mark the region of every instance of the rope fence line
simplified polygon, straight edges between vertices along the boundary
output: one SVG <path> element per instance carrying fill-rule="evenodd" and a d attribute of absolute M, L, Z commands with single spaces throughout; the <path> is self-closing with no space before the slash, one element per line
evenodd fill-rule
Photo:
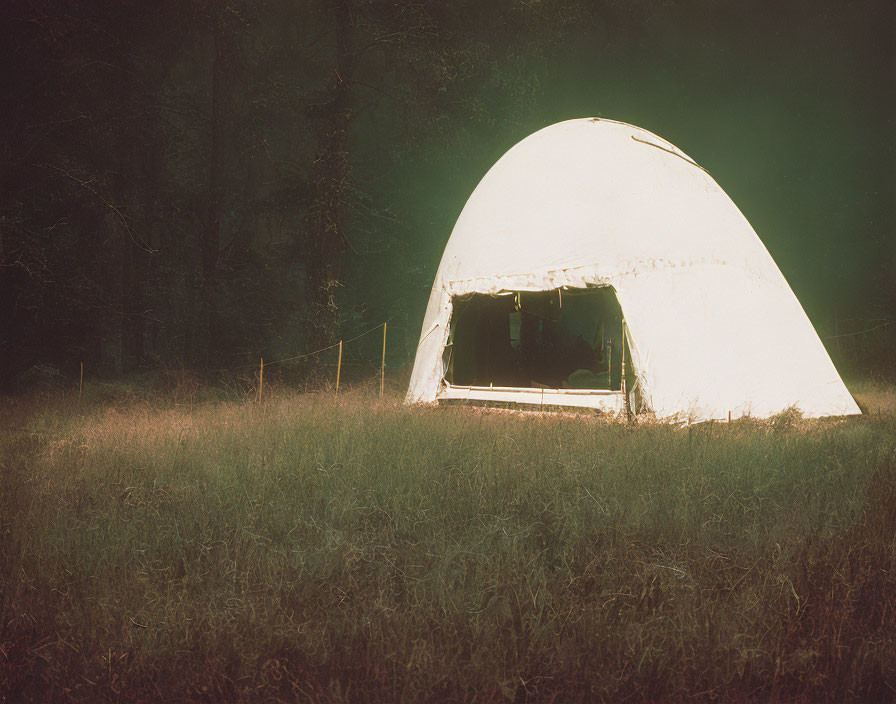
<path fill-rule="evenodd" d="M 381 328 L 386 325 L 388 320 L 354 337 L 347 340 L 343 340 L 332 345 L 322 348 L 318 350 L 291 357 L 278 360 L 272 362 L 268 362 L 269 365 L 282 363 L 307 358 L 338 347 L 342 344 L 346 344 L 357 340 Z M 255 366 L 253 365 L 243 365 L 246 366 Z"/>
<path fill-rule="evenodd" d="M 873 331 L 887 326 L 893 323 L 895 321 L 888 321 L 879 325 L 860 331 L 852 333 L 847 333 L 829 336 L 825 337 L 824 340 L 828 340 L 856 336 L 868 333 Z"/>
<path fill-rule="evenodd" d="M 317 350 L 290 357 L 265 363 L 269 366 L 308 358 L 339 347 L 339 346 L 353 342 L 375 331 L 385 327 L 392 320 L 391 318 L 347 340 L 341 340 L 333 344 Z M 821 339 L 828 340 L 861 335 L 886 327 L 896 321 L 887 321 L 880 324 L 858 332 L 827 336 Z M 248 363 L 241 365 L 217 369 L 213 371 L 227 371 L 256 367 L 255 363 Z M 346 361 L 341 363 L 347 365 L 358 365 L 363 363 Z M 428 332 L 423 339 L 429 336 L 437 326 L 435 324 Z M 335 366 L 324 362 L 323 366 Z"/>
<path fill-rule="evenodd" d="M 342 357 L 343 346 L 358 340 L 382 328 L 383 332 L 382 355 L 380 360 L 380 397 L 383 398 L 385 376 L 386 332 L 388 323 L 394 321 L 393 317 L 348 339 L 344 339 L 319 349 L 298 355 L 267 362 L 267 366 L 305 359 L 339 348 L 339 359 L 335 362 L 318 362 L 319 367 L 336 368 L 336 394 L 338 394 L 341 368 L 345 366 L 375 368 L 375 360 L 347 360 Z M 259 364 L 252 362 L 209 370 L 213 372 L 224 372 L 240 370 L 256 369 L 258 385 L 255 402 L 260 402 L 262 397 L 265 361 L 261 357 Z M 890 326 L 896 321 L 883 318 L 863 319 L 867 322 L 883 322 L 863 330 L 821 337 L 822 341 L 857 337 Z M 78 388 L 79 402 L 82 396 L 84 385 L 84 363 L 81 361 Z M 436 321 L 418 342 L 417 349 L 440 325 Z M 858 317 L 849 320 L 864 320 Z M 399 330 L 405 329 L 399 325 Z"/>
<path fill-rule="evenodd" d="M 340 340 L 336 343 L 320 349 L 291 357 L 273 361 L 267 364 L 281 364 L 286 362 L 308 358 L 320 354 L 329 350 L 338 349 L 338 360 L 336 364 L 336 380 L 335 393 L 338 397 L 341 370 L 343 362 L 342 357 L 344 344 L 355 341 L 377 330 L 382 327 L 383 336 L 382 343 L 382 353 L 380 363 L 380 399 L 384 399 L 385 374 L 386 336 L 389 319 L 380 325 L 371 328 L 347 340 Z M 257 392 L 256 397 L 256 403 L 261 403 L 263 396 L 264 360 L 262 356 L 259 364 Z M 247 364 L 230 369 L 242 369 L 251 366 Z"/>
<path fill-rule="evenodd" d="M 377 325 L 349 339 L 340 341 L 336 343 L 317 350 L 290 357 L 263 363 L 267 366 L 308 358 L 330 350 L 338 348 L 342 344 L 347 344 L 355 341 L 375 331 L 382 329 L 393 319 L 389 318 L 383 323 Z M 225 372 L 258 367 L 257 363 L 251 362 L 243 364 L 227 367 L 217 368 L 210 371 L 217 372 Z M 354 364 L 351 362 L 343 362 L 343 364 Z"/>

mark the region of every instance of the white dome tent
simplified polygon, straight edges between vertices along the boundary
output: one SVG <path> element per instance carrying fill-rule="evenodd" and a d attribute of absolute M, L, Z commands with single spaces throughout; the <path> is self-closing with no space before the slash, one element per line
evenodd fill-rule
<path fill-rule="evenodd" d="M 709 174 L 675 146 L 643 129 L 615 121 L 587 117 L 562 122 L 536 132 L 512 148 L 486 174 L 465 205 L 444 252 L 429 299 L 406 401 L 420 404 L 452 399 L 600 408 L 611 412 L 649 410 L 662 419 L 685 421 L 770 416 L 794 406 L 807 417 L 860 413 L 793 292 L 749 223 Z M 594 314 L 601 322 L 578 328 L 577 346 L 560 344 L 564 305 L 569 311 L 576 294 L 586 301 L 588 292 L 595 293 Z M 595 362 L 571 362 L 559 372 L 555 362 L 573 349 L 592 351 Z M 515 365 L 516 374 L 502 374 L 501 365 Z M 460 310 L 470 310 L 469 323 L 461 323 Z M 572 370 L 578 363 L 589 370 Z"/>

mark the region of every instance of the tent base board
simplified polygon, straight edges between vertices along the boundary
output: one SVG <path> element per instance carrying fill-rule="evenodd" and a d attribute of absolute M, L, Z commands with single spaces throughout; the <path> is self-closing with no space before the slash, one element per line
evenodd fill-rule
<path fill-rule="evenodd" d="M 437 400 L 472 401 L 484 401 L 523 404 L 537 406 L 592 408 L 607 413 L 616 414 L 625 412 L 624 394 L 620 391 L 593 389 L 570 389 L 461 386 L 446 384 L 437 395 Z"/>

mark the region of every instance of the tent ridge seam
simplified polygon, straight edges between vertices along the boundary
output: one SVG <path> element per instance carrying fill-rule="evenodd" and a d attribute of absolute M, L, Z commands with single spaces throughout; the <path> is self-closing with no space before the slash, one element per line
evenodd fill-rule
<path fill-rule="evenodd" d="M 708 175 L 711 175 L 708 170 L 695 161 L 691 158 L 681 153 L 646 140 L 640 139 L 634 135 L 630 135 L 632 140 L 650 146 L 654 147 L 677 157 L 698 168 Z"/>
<path fill-rule="evenodd" d="M 596 283 L 606 285 L 612 285 L 612 281 L 627 276 L 644 272 L 644 265 L 648 264 L 653 270 L 668 269 L 685 269 L 702 266 L 727 266 L 738 267 L 738 263 L 734 263 L 726 259 L 716 258 L 706 259 L 697 259 L 674 261 L 663 259 L 656 259 L 633 262 L 625 269 L 609 275 L 595 275 L 593 280 L 585 283 Z M 582 279 L 586 278 L 581 272 L 596 272 L 594 263 L 575 267 L 556 269 L 548 269 L 532 274 L 523 273 L 505 274 L 492 277 L 473 277 L 465 279 L 453 279 L 444 284 L 442 288 L 451 295 L 456 288 L 466 288 L 465 284 L 470 284 L 484 279 L 488 279 L 498 282 L 506 281 L 548 279 L 560 277 L 576 277 Z M 558 287 L 571 285 L 562 283 Z M 512 289 L 497 289 L 501 290 L 514 290 Z"/>

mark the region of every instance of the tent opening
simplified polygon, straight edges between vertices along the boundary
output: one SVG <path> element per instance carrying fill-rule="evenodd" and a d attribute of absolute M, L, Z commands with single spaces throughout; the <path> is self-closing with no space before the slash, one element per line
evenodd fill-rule
<path fill-rule="evenodd" d="M 532 389 L 579 389 L 620 391 L 623 355 L 628 356 L 628 350 L 623 351 L 623 321 L 621 309 L 613 287 L 596 288 L 514 292 L 500 295 L 473 294 L 454 297 L 448 344 L 445 351 L 445 380 L 450 386 L 527 388 Z"/>

